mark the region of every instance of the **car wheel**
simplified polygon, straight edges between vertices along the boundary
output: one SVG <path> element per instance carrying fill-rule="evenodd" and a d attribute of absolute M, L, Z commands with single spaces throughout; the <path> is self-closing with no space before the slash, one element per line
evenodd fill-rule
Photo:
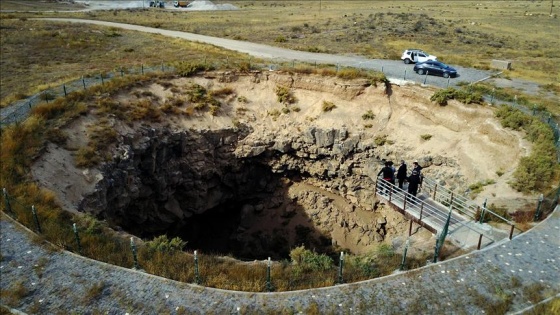
<path fill-rule="evenodd" d="M 420 75 L 424 75 L 425 71 L 422 69 L 418 69 L 417 73 Z"/>
<path fill-rule="evenodd" d="M 405 65 L 406 64 L 410 64 L 411 62 L 411 60 L 407 58 L 405 59 L 404 60 Z"/>
<path fill-rule="evenodd" d="M 446 72 L 444 72 L 443 75 L 444 78 L 449 78 L 450 76 L 450 74 Z"/>

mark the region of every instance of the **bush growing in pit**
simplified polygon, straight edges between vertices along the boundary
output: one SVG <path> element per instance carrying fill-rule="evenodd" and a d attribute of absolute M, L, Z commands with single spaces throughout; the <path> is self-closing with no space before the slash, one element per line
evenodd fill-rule
<path fill-rule="evenodd" d="M 275 90 L 277 97 L 278 102 L 285 104 L 293 104 L 297 102 L 297 100 L 290 89 L 288 87 L 282 86 L 277 86 Z"/>
<path fill-rule="evenodd" d="M 375 119 L 375 114 L 371 111 L 373 110 L 368 110 L 367 112 L 362 115 L 362 119 L 365 120 L 371 120 Z"/>
<path fill-rule="evenodd" d="M 327 101 L 323 101 L 322 106 L 323 113 L 324 112 L 329 112 L 336 108 L 337 106 L 332 102 Z"/>

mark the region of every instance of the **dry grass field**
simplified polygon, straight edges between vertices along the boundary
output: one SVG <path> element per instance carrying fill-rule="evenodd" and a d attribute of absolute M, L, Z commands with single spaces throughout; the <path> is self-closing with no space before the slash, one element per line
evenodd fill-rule
<path fill-rule="evenodd" d="M 4 105 L 23 95 L 31 93 L 45 83 L 53 83 L 80 76 L 87 72 L 103 72 L 118 66 L 138 65 L 142 63 L 183 60 L 192 55 L 209 55 L 217 53 L 216 49 L 148 35 L 94 27 L 36 22 L 29 19 L 44 17 L 75 17 L 128 23 L 268 44 L 306 51 L 361 55 L 373 58 L 398 59 L 403 49 L 413 47 L 422 48 L 451 64 L 487 69 L 492 59 L 513 60 L 513 69 L 504 75 L 540 82 L 546 90 L 558 92 L 560 88 L 560 39 L 556 32 L 560 29 L 557 5 L 551 7 L 551 1 L 287 1 L 212 1 L 216 4 L 232 4 L 240 10 L 222 11 L 191 11 L 173 8 L 168 4 L 169 9 L 135 9 L 69 12 L 64 9 L 80 9 L 79 5 L 25 0 L 2 1 L 2 9 L 0 30 L 2 50 L 2 91 L 0 97 Z"/>

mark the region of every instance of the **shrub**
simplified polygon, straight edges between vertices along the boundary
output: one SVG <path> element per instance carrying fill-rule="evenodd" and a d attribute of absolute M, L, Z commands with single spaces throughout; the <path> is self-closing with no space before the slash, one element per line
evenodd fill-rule
<path fill-rule="evenodd" d="M 184 249 L 187 244 L 187 242 L 178 237 L 172 239 L 168 239 L 167 235 L 163 235 L 156 237 L 152 240 L 147 242 L 146 243 L 147 248 L 152 251 L 166 252 L 181 251 Z"/>
<path fill-rule="evenodd" d="M 190 102 L 196 103 L 205 101 L 207 97 L 207 91 L 203 86 L 196 84 L 191 85 L 186 92 L 187 96 L 187 100 Z"/>
<path fill-rule="evenodd" d="M 448 88 L 444 89 L 440 89 L 431 96 L 430 100 L 436 103 L 441 106 L 446 106 L 449 100 L 454 99 L 463 103 L 468 104 L 474 103 L 479 104 L 483 104 L 483 99 L 481 94 L 477 92 L 469 92 L 462 90 L 457 90 L 453 88 Z"/>
<path fill-rule="evenodd" d="M 281 114 L 279 110 L 278 109 L 274 109 L 272 110 L 267 112 L 267 115 L 273 117 L 273 120 L 276 120 L 280 115 Z"/>
<path fill-rule="evenodd" d="M 336 74 L 337 77 L 343 79 L 349 80 L 363 77 L 367 77 L 367 74 L 362 70 L 354 68 L 346 68 L 339 70 Z"/>
<path fill-rule="evenodd" d="M 278 102 L 285 104 L 292 104 L 297 102 L 297 100 L 293 94 L 288 87 L 282 86 L 277 86 L 275 90 L 277 97 Z"/>
<path fill-rule="evenodd" d="M 64 145 L 68 139 L 68 135 L 66 134 L 61 130 L 57 128 L 51 128 L 53 129 L 48 129 L 45 133 L 45 138 L 49 141 L 58 145 Z"/>
<path fill-rule="evenodd" d="M 283 109 L 282 107 L 282 113 L 286 114 L 290 113 L 290 109 L 288 107 L 284 107 Z"/>
<path fill-rule="evenodd" d="M 322 106 L 323 113 L 324 112 L 329 112 L 336 108 L 336 105 L 334 103 L 327 101 L 323 101 Z"/>
<path fill-rule="evenodd" d="M 237 99 L 238 102 L 243 103 L 247 103 L 249 102 L 247 98 L 244 96 L 239 96 Z"/>
<path fill-rule="evenodd" d="M 209 107 L 209 111 L 212 116 L 217 116 L 218 112 L 220 108 L 219 106 L 214 105 L 210 105 Z"/>
<path fill-rule="evenodd" d="M 212 66 L 206 64 L 194 63 L 182 61 L 177 63 L 174 66 L 177 74 L 180 76 L 184 77 L 188 77 L 202 71 L 206 71 L 213 70 Z"/>
<path fill-rule="evenodd" d="M 296 265 L 304 271 L 325 271 L 331 269 L 333 266 L 333 260 L 328 256 L 324 254 L 319 254 L 306 249 L 303 245 L 295 248 L 290 252 L 290 256 L 292 263 Z"/>
<path fill-rule="evenodd" d="M 430 134 L 423 134 L 419 137 L 422 137 L 420 138 L 426 141 L 431 139 L 432 137 L 432 135 Z"/>
<path fill-rule="evenodd" d="M 77 167 L 90 167 L 96 165 L 100 162 L 101 162 L 101 159 L 97 152 L 95 148 L 87 146 L 88 147 L 83 147 L 78 150 L 75 157 L 75 163 Z"/>
<path fill-rule="evenodd" d="M 235 92 L 233 88 L 229 87 L 225 87 L 223 88 L 211 91 L 210 94 L 211 95 L 215 97 L 224 97 L 230 95 L 235 94 Z"/>
<path fill-rule="evenodd" d="M 556 162 L 556 152 L 554 144 L 554 136 L 550 127 L 537 119 L 523 113 L 519 110 L 503 105 L 496 111 L 496 116 L 500 119 L 502 126 L 511 128 L 515 130 L 522 129 L 526 131 L 527 139 L 534 143 L 533 149 L 530 155 L 522 158 L 518 166 L 513 175 L 514 180 L 510 185 L 515 189 L 522 192 L 529 192 L 546 188 L 554 177 L 558 166 Z"/>
<path fill-rule="evenodd" d="M 362 115 L 362 119 L 365 120 L 371 120 L 375 119 L 375 114 L 371 111 L 373 110 L 368 110 L 367 112 Z"/>
<path fill-rule="evenodd" d="M 282 43 L 287 41 L 287 39 L 283 36 L 282 35 L 277 37 L 276 37 L 274 41 L 278 43 Z"/>
<path fill-rule="evenodd" d="M 377 146 L 381 146 L 385 144 L 387 141 L 387 135 L 379 135 L 374 137 L 374 142 Z"/>

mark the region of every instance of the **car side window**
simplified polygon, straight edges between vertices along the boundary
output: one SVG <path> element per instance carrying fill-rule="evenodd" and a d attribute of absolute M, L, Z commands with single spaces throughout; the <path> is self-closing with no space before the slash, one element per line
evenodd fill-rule
<path fill-rule="evenodd" d="M 422 53 L 419 53 L 418 56 L 421 57 L 426 57 L 426 55 Z"/>

